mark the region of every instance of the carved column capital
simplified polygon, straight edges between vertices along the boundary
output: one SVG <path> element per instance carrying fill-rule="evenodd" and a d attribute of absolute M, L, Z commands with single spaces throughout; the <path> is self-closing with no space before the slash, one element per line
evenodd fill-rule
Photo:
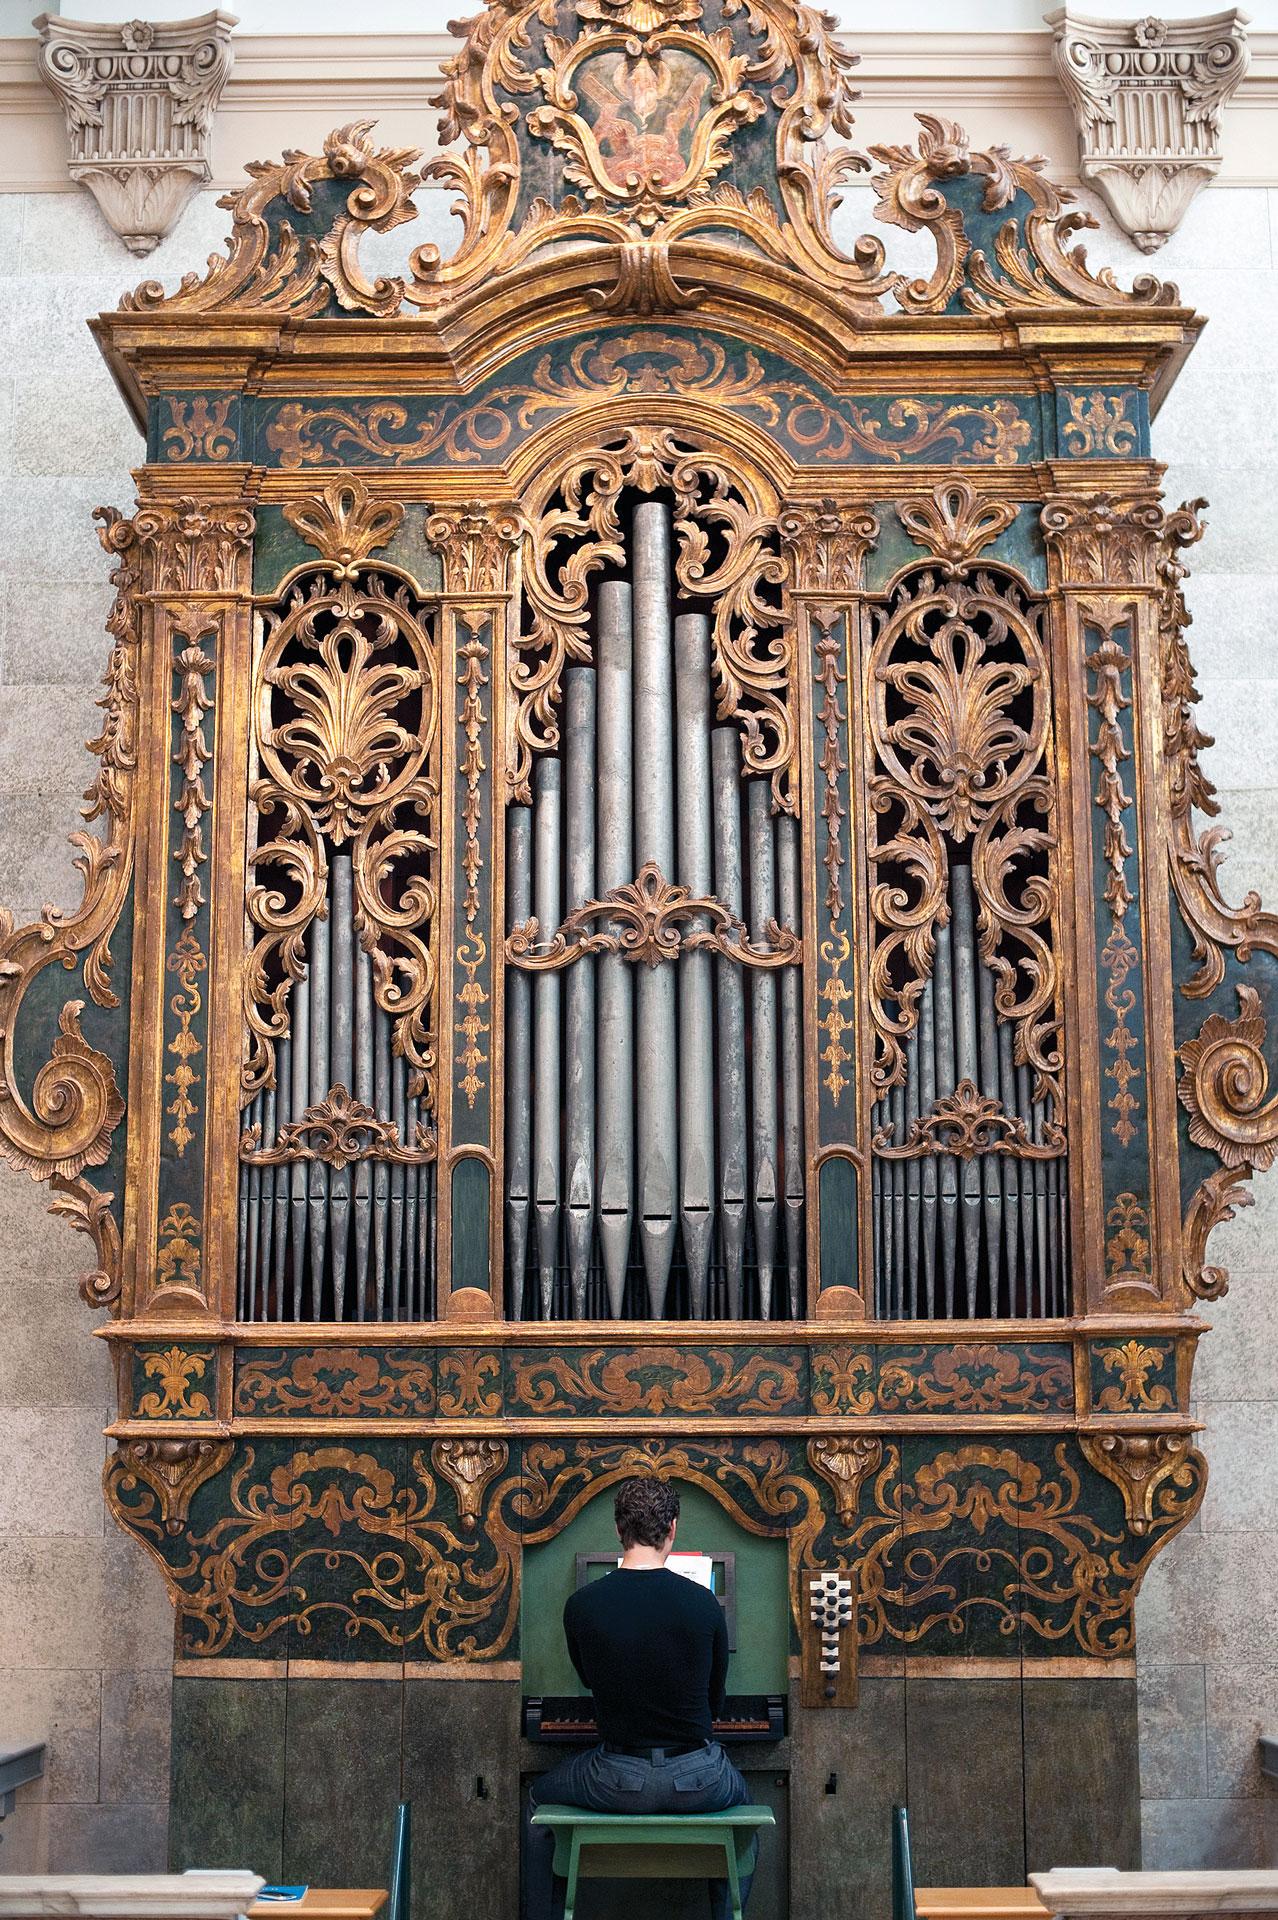
<path fill-rule="evenodd" d="M 792 555 L 794 591 L 833 594 L 859 591 L 863 585 L 865 557 L 878 541 L 879 523 L 872 511 L 861 506 L 845 507 L 828 498 L 815 503 L 794 505 L 785 509 L 777 522 L 782 544 Z"/>
<path fill-rule="evenodd" d="M 154 591 L 162 595 L 229 595 L 248 588 L 248 562 L 256 519 L 251 509 L 239 502 L 203 501 L 184 498 L 172 503 L 154 503 L 140 508 L 132 523 L 138 538 L 150 548 L 153 560 L 152 583 Z"/>
<path fill-rule="evenodd" d="M 524 527 L 519 510 L 513 503 L 489 503 L 476 501 L 436 511 L 427 519 L 426 536 L 444 560 L 445 590 L 451 593 L 505 593 L 509 588 L 512 562 Z"/>
<path fill-rule="evenodd" d="M 1176 229 L 1199 189 L 1219 171 L 1222 110 L 1250 64 L 1243 11 L 1237 10 L 1168 22 L 1149 15 L 1138 20 L 1102 20 L 1074 13 L 1068 6 L 1044 17 L 1054 32 L 1053 59 L 1079 129 L 1082 178 L 1097 184 L 1119 223 L 1143 252 L 1155 252 Z"/>
<path fill-rule="evenodd" d="M 133 254 L 147 255 L 174 226 L 193 193 L 210 179 L 209 147 L 215 108 L 234 59 L 229 38 L 238 16 L 216 11 L 182 21 L 87 23 L 44 14 L 34 23 L 43 38 L 37 64 L 42 78 L 63 109 L 71 152 L 70 175 L 92 192 L 105 218 Z"/>
<path fill-rule="evenodd" d="M 1060 495 L 1046 502 L 1040 517 L 1057 583 L 1068 588 L 1121 587 L 1158 587 L 1157 563 L 1177 516 L 1166 514 L 1159 495 L 1153 491 L 1137 494 Z"/>

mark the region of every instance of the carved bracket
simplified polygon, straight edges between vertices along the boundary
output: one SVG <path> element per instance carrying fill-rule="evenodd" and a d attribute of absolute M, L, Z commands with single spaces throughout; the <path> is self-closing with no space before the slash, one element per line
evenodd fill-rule
<path fill-rule="evenodd" d="M 90 189 L 103 215 L 131 252 L 144 257 L 173 229 L 192 195 L 210 179 L 209 149 L 215 109 L 233 62 L 230 34 L 239 17 L 218 10 L 181 21 L 89 23 L 43 13 L 34 23 L 43 40 L 38 60 L 40 76 L 63 108 L 71 153 L 70 178 Z"/>
<path fill-rule="evenodd" d="M 1160 1507 L 1177 1508 L 1176 1498 L 1155 1505 L 1155 1499 L 1165 1482 L 1180 1490 L 1192 1488 L 1196 1474 L 1202 1474 L 1196 1496 L 1190 1505 L 1178 1507 L 1175 1515 L 1180 1525 L 1190 1518 L 1200 1503 L 1206 1484 L 1205 1462 L 1191 1443 L 1191 1435 L 1184 1433 L 1079 1433 L 1079 1445 L 1088 1462 L 1122 1491 L 1127 1522 L 1133 1534 L 1144 1535 L 1161 1515 Z"/>
<path fill-rule="evenodd" d="M 1121 226 L 1143 252 L 1154 253 L 1178 227 L 1197 192 L 1219 171 L 1222 110 L 1247 70 L 1246 14 L 1239 10 L 1168 22 L 1150 15 L 1137 20 L 1104 20 L 1078 14 L 1066 7 L 1044 17 L 1054 31 L 1053 59 L 1079 129 L 1082 179 L 1097 184 Z"/>

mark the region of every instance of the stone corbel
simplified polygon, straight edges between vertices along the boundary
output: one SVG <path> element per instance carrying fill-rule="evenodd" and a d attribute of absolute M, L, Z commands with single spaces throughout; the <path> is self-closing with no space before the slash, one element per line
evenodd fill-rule
<path fill-rule="evenodd" d="M 1164 21 L 1151 15 L 1135 21 L 1099 20 L 1063 8 L 1044 16 L 1054 35 L 1053 58 L 1080 131 L 1081 177 L 1099 187 L 1119 223 L 1143 252 L 1155 252 L 1177 228 L 1195 195 L 1219 171 L 1222 110 L 1248 68 L 1247 15 L 1236 8 L 1215 15 Z"/>
<path fill-rule="evenodd" d="M 70 176 L 92 192 L 106 220 L 133 253 L 146 256 L 175 225 L 191 196 L 212 177 L 208 154 L 215 108 L 232 66 L 231 32 L 239 17 L 217 10 L 188 20 L 91 24 L 44 13 L 33 23 L 43 39 L 38 58 L 40 75 L 63 108 L 71 151 Z"/>

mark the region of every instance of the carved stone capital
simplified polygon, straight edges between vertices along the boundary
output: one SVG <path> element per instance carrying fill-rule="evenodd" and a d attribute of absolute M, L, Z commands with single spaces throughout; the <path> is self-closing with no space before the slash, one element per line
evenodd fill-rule
<path fill-rule="evenodd" d="M 229 37 L 238 17 L 218 10 L 183 21 L 88 23 L 45 14 L 34 22 L 43 40 L 37 64 L 42 78 L 63 108 L 71 152 L 70 175 L 92 192 L 105 218 L 132 253 L 146 256 L 175 225 L 192 194 L 210 179 L 209 147 L 215 108 L 234 61 Z"/>
<path fill-rule="evenodd" d="M 1237 9 L 1208 16 L 1166 22 L 1150 15 L 1135 21 L 1099 20 L 1064 8 L 1044 17 L 1054 31 L 1053 60 L 1076 120 L 1080 141 L 1082 179 L 1096 183 L 1119 223 L 1143 252 L 1155 252 L 1178 226 L 1198 190 L 1219 171 L 1222 110 L 1247 70 L 1246 14 Z"/>

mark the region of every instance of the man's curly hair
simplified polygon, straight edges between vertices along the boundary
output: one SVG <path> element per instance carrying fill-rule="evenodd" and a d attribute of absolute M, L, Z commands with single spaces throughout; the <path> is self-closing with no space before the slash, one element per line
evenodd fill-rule
<path fill-rule="evenodd" d="M 627 1549 L 637 1544 L 658 1547 L 664 1542 L 680 1512 L 680 1496 L 675 1487 L 655 1474 L 625 1480 L 618 1488 L 614 1504 L 615 1523 L 623 1547 Z"/>

